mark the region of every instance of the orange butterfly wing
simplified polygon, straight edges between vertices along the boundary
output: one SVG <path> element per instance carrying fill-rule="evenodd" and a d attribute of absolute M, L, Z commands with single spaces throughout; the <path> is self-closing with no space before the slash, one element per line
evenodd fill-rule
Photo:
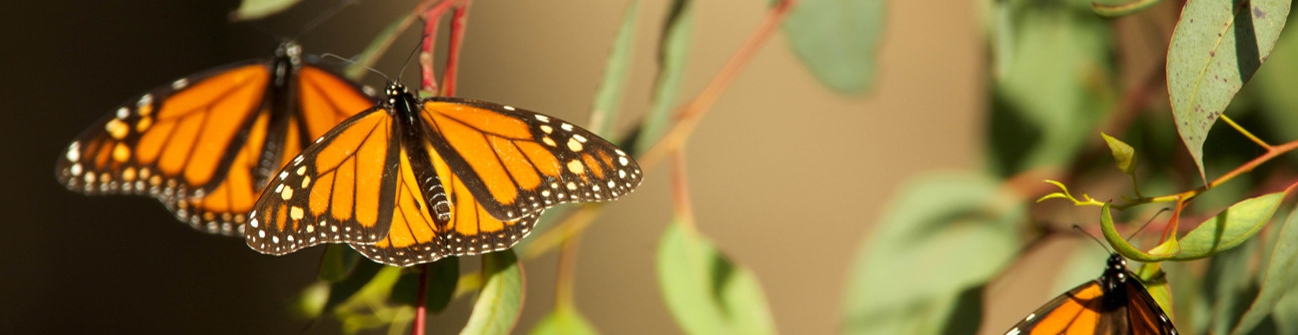
<path fill-rule="evenodd" d="M 559 119 L 510 106 L 468 99 L 438 97 L 424 100 L 422 117 L 433 148 L 457 174 L 463 175 L 464 184 L 489 214 L 503 220 L 517 219 L 560 203 L 603 201 L 613 200 L 633 190 L 642 180 L 642 173 L 637 163 L 614 145 L 586 130 Z"/>
<path fill-rule="evenodd" d="M 376 262 L 399 266 L 430 262 L 451 255 L 470 255 L 510 248 L 528 233 L 546 207 L 562 202 L 614 199 L 631 191 L 640 181 L 641 172 L 636 164 L 612 144 L 566 122 L 529 112 L 513 113 L 514 108 L 461 99 L 416 99 L 398 85 L 392 85 L 387 103 L 344 121 L 313 144 L 281 171 L 254 207 L 245 235 L 248 245 L 259 252 L 280 255 L 321 243 L 347 243 Z M 577 143 L 558 147 L 559 140 Z"/>
<path fill-rule="evenodd" d="M 271 175 L 314 139 L 342 120 L 373 105 L 373 100 L 356 85 L 320 67 L 301 63 L 297 56 L 301 48 L 287 41 L 280 46 L 275 59 L 244 62 L 207 71 L 155 89 L 119 108 L 117 112 L 97 122 L 71 144 L 57 164 L 56 175 L 69 189 L 88 194 L 147 194 L 159 199 L 183 222 L 212 233 L 236 234 Z"/>
<path fill-rule="evenodd" d="M 278 158 L 279 162 L 275 163 L 274 169 L 282 167 L 314 139 L 323 135 L 335 125 L 349 117 L 372 106 L 374 100 L 354 84 L 325 69 L 307 63 L 299 71 L 296 77 L 296 85 L 291 87 L 288 96 L 294 99 L 290 114 L 287 110 L 281 111 L 288 117 L 287 121 L 271 126 L 272 113 L 262 113 L 248 132 L 247 142 L 239 151 L 226 175 L 227 179 L 214 190 L 202 197 L 178 198 L 171 201 L 165 201 L 181 220 L 210 231 L 219 231 L 227 234 L 238 233 L 233 228 L 242 224 L 268 181 L 258 180 L 257 176 L 269 176 L 274 170 L 257 171 L 267 164 L 258 160 Z M 266 148 L 267 140 L 280 144 L 277 152 L 263 155 L 260 151 Z"/>
<path fill-rule="evenodd" d="M 1029 315 L 1009 330 L 1006 335 L 1082 334 L 1143 335 L 1173 335 L 1178 334 L 1174 326 L 1158 304 L 1148 293 L 1137 277 L 1125 269 L 1125 260 L 1116 254 L 1112 254 L 1105 273 L 1100 279 L 1087 282 L 1053 299 Z M 1116 287 L 1105 289 L 1106 282 Z"/>

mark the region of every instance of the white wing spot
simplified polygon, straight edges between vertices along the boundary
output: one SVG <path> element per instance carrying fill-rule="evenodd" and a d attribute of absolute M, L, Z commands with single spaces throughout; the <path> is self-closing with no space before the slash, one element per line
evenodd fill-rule
<path fill-rule="evenodd" d="M 538 127 L 545 133 L 547 134 L 551 134 L 553 132 L 553 128 L 551 126 L 547 125 L 542 125 Z"/>
<path fill-rule="evenodd" d="M 582 162 L 576 159 L 570 161 L 566 164 L 569 171 L 575 174 L 583 174 L 585 168 Z"/>
<path fill-rule="evenodd" d="M 286 179 L 286 178 L 288 175 L 288 171 L 281 171 L 281 172 L 278 177 L 282 180 Z"/>
<path fill-rule="evenodd" d="M 74 176 L 80 175 L 83 171 L 82 172 L 82 167 L 80 163 L 74 163 L 70 168 L 70 174 Z"/>
<path fill-rule="evenodd" d="M 80 152 L 79 148 L 80 144 L 79 142 L 74 142 L 69 145 L 66 155 L 66 158 L 70 161 L 78 161 L 80 157 Z"/>
<path fill-rule="evenodd" d="M 545 122 L 550 122 L 550 120 L 548 116 L 538 114 L 534 116 L 538 121 Z"/>
<path fill-rule="evenodd" d="M 566 123 L 561 123 L 561 128 L 566 131 L 572 131 L 573 129 L 573 125 Z"/>
<path fill-rule="evenodd" d="M 250 220 L 249 225 L 253 228 L 258 228 L 259 222 L 255 217 L 254 219 Z M 256 214 L 254 213 L 253 213 L 254 215 Z"/>
<path fill-rule="evenodd" d="M 290 208 L 290 217 L 295 220 L 301 220 L 304 216 L 304 211 L 302 207 L 297 206 L 293 206 L 291 207 Z"/>
<path fill-rule="evenodd" d="M 309 176 L 304 176 L 304 178 L 301 184 L 301 188 L 305 189 L 310 185 L 311 177 Z"/>
<path fill-rule="evenodd" d="M 116 117 L 119 119 L 124 119 L 128 117 L 129 117 L 129 109 L 125 107 L 120 107 L 116 112 Z"/>
<path fill-rule="evenodd" d="M 575 190 L 577 189 L 577 185 L 573 182 L 569 182 L 566 186 L 568 190 Z"/>
<path fill-rule="evenodd" d="M 296 169 L 295 173 L 300 176 L 304 174 L 306 171 L 307 167 L 306 166 L 302 166 L 297 169 Z"/>
<path fill-rule="evenodd" d="M 502 107 L 506 110 L 512 111 L 516 110 L 515 107 L 507 105 L 505 105 Z"/>
<path fill-rule="evenodd" d="M 285 187 L 280 194 L 282 199 L 287 201 L 288 200 L 292 198 L 294 192 L 292 188 L 290 187 Z"/>
<path fill-rule="evenodd" d="M 624 156 L 623 157 L 619 157 L 619 163 L 624 166 L 628 165 L 629 163 L 629 159 Z"/>
<path fill-rule="evenodd" d="M 586 143 L 587 142 L 587 138 L 579 134 L 573 134 L 572 137 L 573 138 L 582 143 Z"/>
<path fill-rule="evenodd" d="M 173 82 L 171 86 L 174 89 L 178 90 L 183 88 L 187 86 L 189 81 L 185 78 L 181 78 Z"/>
<path fill-rule="evenodd" d="M 567 141 L 567 146 L 570 150 L 571 151 L 576 152 L 580 152 L 583 148 L 583 144 L 579 141 L 575 140 L 575 138 L 570 138 L 568 142 Z"/>

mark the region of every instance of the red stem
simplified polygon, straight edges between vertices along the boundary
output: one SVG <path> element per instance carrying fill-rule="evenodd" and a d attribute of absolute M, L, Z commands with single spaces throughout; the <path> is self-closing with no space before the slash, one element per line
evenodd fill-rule
<path fill-rule="evenodd" d="M 411 334 L 414 335 L 425 335 L 426 304 L 426 297 L 428 269 L 428 265 L 426 264 L 421 265 L 422 270 L 419 276 L 418 290 L 417 296 L 415 317 L 413 322 Z"/>
<path fill-rule="evenodd" d="M 454 96 L 455 92 L 457 79 L 459 56 L 467 22 L 467 13 L 471 0 L 463 0 L 460 5 L 454 7 L 451 21 L 449 42 L 447 59 L 442 80 L 443 85 L 440 94 L 442 96 Z"/>
<path fill-rule="evenodd" d="M 438 92 L 435 74 L 433 70 L 433 51 L 435 47 L 435 41 L 441 16 L 449 10 L 457 1 L 453 0 L 445 0 L 429 8 L 422 15 L 424 20 L 423 39 L 419 56 L 421 82 L 420 87 L 420 91 Z"/>

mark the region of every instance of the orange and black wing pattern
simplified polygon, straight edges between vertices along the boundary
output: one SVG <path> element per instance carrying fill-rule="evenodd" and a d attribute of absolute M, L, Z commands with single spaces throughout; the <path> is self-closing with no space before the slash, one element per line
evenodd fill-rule
<path fill-rule="evenodd" d="M 324 69 L 299 62 L 297 45 L 285 42 L 274 59 L 243 62 L 203 72 L 154 89 L 122 106 L 93 125 L 70 144 L 56 165 L 56 176 L 69 189 L 88 194 L 137 194 L 150 195 L 160 200 L 182 220 L 208 232 L 236 234 L 256 198 L 273 173 L 314 138 L 342 120 L 372 105 L 374 101 L 357 86 Z"/>
<path fill-rule="evenodd" d="M 610 200 L 631 191 L 640 182 L 640 171 L 629 158 L 620 163 L 621 151 L 585 131 L 566 130 L 564 140 L 579 136 L 599 150 L 588 150 L 592 168 L 570 168 L 563 156 L 555 157 L 554 151 L 532 147 L 545 140 L 519 134 L 553 133 L 559 128 L 579 129 L 556 119 L 552 130 L 534 129 L 514 114 L 479 111 L 471 103 L 440 100 L 419 100 L 395 83 L 388 88 L 389 101 L 343 122 L 309 147 L 280 172 L 254 207 L 245 235 L 248 245 L 259 252 L 280 255 L 321 243 L 346 243 L 376 262 L 398 266 L 426 263 L 448 256 L 479 254 L 509 248 L 529 233 L 546 206 L 585 199 Z M 533 178 L 580 190 L 591 191 L 560 199 L 557 193 L 515 211 L 513 216 L 497 211 L 519 205 L 521 198 L 498 199 L 492 189 L 514 188 L 514 194 L 554 192 L 526 179 L 525 171 Z M 433 103 L 462 106 L 477 114 L 455 114 L 474 128 L 458 122 L 451 126 L 428 110 Z M 495 166 L 494 174 L 477 173 L 473 167 Z M 597 182 L 613 191 L 599 191 L 592 186 Z M 612 179 L 620 167 L 625 179 Z M 559 168 L 568 168 L 568 175 L 552 171 Z M 447 149 L 457 150 L 452 156 L 444 153 Z M 526 129 L 508 128 L 520 124 Z M 554 174 L 546 180 L 546 171 Z M 609 181 L 622 184 L 608 186 Z"/>
<path fill-rule="evenodd" d="M 433 98 L 424 100 L 422 117 L 433 148 L 462 179 L 467 190 L 474 194 L 486 211 L 501 219 L 516 219 L 560 203 L 608 201 L 626 194 L 639 185 L 643 177 L 640 168 L 627 154 L 599 136 L 565 121 L 545 115 L 510 106 L 481 101 L 455 98 Z"/>
<path fill-rule="evenodd" d="M 1115 253 L 1110 258 L 1105 273 L 1101 278 L 1081 285 L 1048 302 L 1007 331 L 1007 335 L 1077 334 L 1142 335 L 1173 335 L 1178 333 L 1171 321 L 1134 275 L 1125 268 L 1125 259 Z"/>

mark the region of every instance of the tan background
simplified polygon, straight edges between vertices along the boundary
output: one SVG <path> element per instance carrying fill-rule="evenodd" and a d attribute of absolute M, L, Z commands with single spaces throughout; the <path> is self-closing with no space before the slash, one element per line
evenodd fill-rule
<path fill-rule="evenodd" d="M 85 197 L 63 190 L 51 176 L 56 155 L 84 126 L 140 92 L 183 75 L 236 60 L 265 56 L 275 41 L 247 26 L 229 26 L 222 17 L 236 3 L 226 2 L 27 3 L 3 21 L 5 79 L 4 144 L 4 210 L 12 220 L 0 238 L 0 298 L 0 328 L 62 333 L 90 329 L 109 332 L 292 333 L 310 326 L 285 315 L 279 307 L 313 278 L 318 249 L 277 259 L 252 253 L 238 240 L 201 235 L 174 221 L 152 200 L 124 197 Z M 984 48 L 973 1 L 890 1 L 875 90 L 862 98 L 837 95 L 817 83 L 790 52 L 782 34 L 766 45 L 705 118 L 688 146 L 691 190 L 700 229 L 736 261 L 751 268 L 760 279 L 782 334 L 836 334 L 850 265 L 877 218 L 901 182 L 926 170 L 979 167 L 985 98 Z M 473 4 L 463 58 L 459 95 L 516 105 L 583 123 L 626 1 L 480 1 Z M 660 297 L 653 266 L 657 241 L 671 217 L 667 169 L 655 169 L 636 192 L 611 206 L 583 238 L 578 263 L 577 307 L 605 334 L 679 333 Z M 766 0 L 699 1 L 682 99 L 691 98 L 717 71 L 763 18 Z M 413 5 L 413 1 L 369 1 L 345 11 L 301 39 L 308 53 L 355 54 L 386 24 Z M 624 129 L 648 109 L 658 32 L 668 1 L 641 1 L 634 64 L 619 126 Z M 551 307 L 555 259 L 551 256 L 526 264 L 528 303 L 518 332 L 528 329 Z M 314 2 L 263 24 L 273 31 L 294 31 L 331 2 Z M 416 39 L 409 34 L 377 68 L 394 74 Z M 451 331 L 463 323 L 463 300 L 446 316 L 432 320 L 433 327 Z M 995 314 L 988 327 L 1002 329 L 1019 316 Z M 332 332 L 332 325 L 310 327 L 312 333 Z"/>

